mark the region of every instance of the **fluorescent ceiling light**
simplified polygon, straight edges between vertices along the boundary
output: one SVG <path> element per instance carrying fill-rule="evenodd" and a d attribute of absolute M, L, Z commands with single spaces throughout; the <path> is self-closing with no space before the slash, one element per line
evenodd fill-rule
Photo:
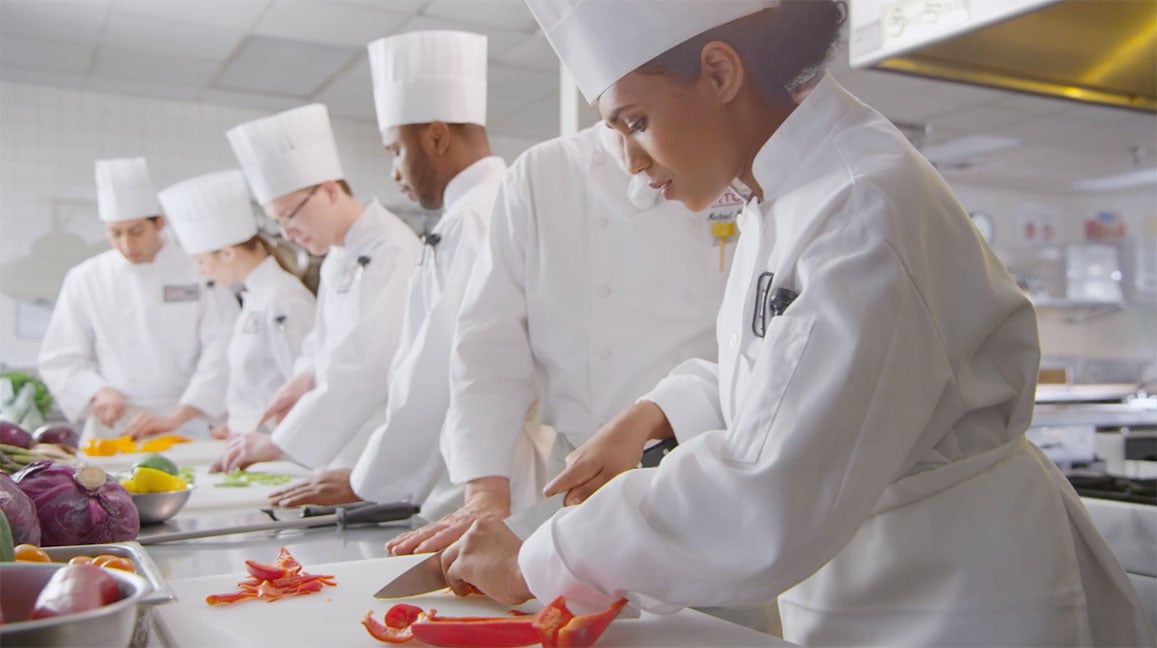
<path fill-rule="evenodd" d="M 1083 180 L 1072 184 L 1073 189 L 1085 191 L 1103 191 L 1134 188 L 1157 183 L 1157 168 L 1141 169 L 1115 175 Z"/>
<path fill-rule="evenodd" d="M 934 163 L 958 160 L 982 154 L 1019 146 L 1022 141 L 1015 138 L 985 135 L 967 135 L 942 142 L 925 146 L 920 150 L 926 158 Z"/>

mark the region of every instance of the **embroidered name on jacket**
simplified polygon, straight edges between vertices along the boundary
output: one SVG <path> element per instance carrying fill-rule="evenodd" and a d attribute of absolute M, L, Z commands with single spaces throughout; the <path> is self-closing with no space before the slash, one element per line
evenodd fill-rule
<path fill-rule="evenodd" d="M 164 302 L 188 302 L 197 301 L 200 296 L 200 286 L 196 284 L 190 284 L 186 285 L 165 285 L 163 288 L 163 298 Z"/>

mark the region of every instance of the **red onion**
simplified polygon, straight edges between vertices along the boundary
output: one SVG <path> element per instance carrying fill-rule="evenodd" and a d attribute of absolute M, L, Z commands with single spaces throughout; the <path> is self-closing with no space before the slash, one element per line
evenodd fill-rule
<path fill-rule="evenodd" d="M 30 448 L 33 443 L 33 437 L 19 425 L 8 421 L 0 421 L 0 443 L 7 445 L 19 447 L 26 449 Z"/>

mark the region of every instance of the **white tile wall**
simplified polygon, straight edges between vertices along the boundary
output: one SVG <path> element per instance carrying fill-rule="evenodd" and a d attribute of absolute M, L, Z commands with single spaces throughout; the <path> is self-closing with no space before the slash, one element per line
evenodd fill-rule
<path fill-rule="evenodd" d="M 107 247 L 96 215 L 93 160 L 106 157 L 145 156 L 158 189 L 190 176 L 237 166 L 223 133 L 230 127 L 272 111 L 136 97 L 5 82 L 0 84 L 0 362 L 13 367 L 33 367 L 40 340 L 18 336 L 18 302 L 9 295 L 53 294 L 68 266 Z M 334 118 L 334 130 L 347 178 L 356 195 L 365 200 L 373 196 L 405 216 L 413 227 L 421 228 L 426 218 L 397 192 L 389 176 L 389 163 L 374 122 Z M 534 141 L 492 136 L 491 147 L 509 161 Z"/>

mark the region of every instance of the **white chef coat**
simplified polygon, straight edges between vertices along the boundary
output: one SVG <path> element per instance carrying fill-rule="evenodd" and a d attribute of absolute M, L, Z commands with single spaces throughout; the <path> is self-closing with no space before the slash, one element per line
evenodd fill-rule
<path fill-rule="evenodd" d="M 597 606 L 631 591 L 645 607 L 665 611 L 681 605 L 746 605 L 780 596 L 785 640 L 806 645 L 1152 645 L 1152 634 L 1128 581 L 1061 474 L 1022 436 L 1030 420 L 1039 352 L 1033 308 L 974 229 L 940 176 L 889 122 L 825 77 L 761 149 L 752 169 L 765 194 L 762 204 L 749 203 L 740 220 L 741 237 L 718 322 L 719 366 L 713 388 L 710 366 L 685 367 L 649 396 L 665 407 L 692 402 L 711 392 L 722 407 L 717 429 L 691 436 L 678 433 L 681 443 L 658 468 L 621 473 L 582 505 L 561 511 L 532 535 L 521 549 L 520 565 L 532 591 L 544 601 L 558 594 Z M 760 275 L 772 272 L 769 295 L 782 287 L 800 294 L 783 315 L 767 319 L 763 337 L 757 336 Z"/>
<path fill-rule="evenodd" d="M 315 322 L 315 298 L 299 279 L 281 268 L 274 256 L 268 256 L 252 269 L 243 282 L 241 311 L 235 323 L 228 347 L 229 371 L 227 396 L 228 426 L 232 433 L 242 433 L 254 430 L 267 404 L 283 383 L 293 376 L 294 363 L 300 352 L 303 340 Z"/>
<path fill-rule="evenodd" d="M 360 498 L 377 502 L 408 501 L 422 504 L 422 514 L 432 520 L 461 506 L 462 487 L 453 487 L 445 478 L 446 469 L 440 453 L 438 439 L 449 403 L 449 369 L 451 344 L 463 295 L 479 250 L 483 246 L 495 200 L 507 164 L 500 157 L 492 156 L 478 160 L 449 181 L 443 195 L 444 213 L 431 232 L 439 241 L 428 235 L 418 266 L 412 276 L 399 349 L 391 366 L 385 423 L 375 431 L 351 475 L 351 487 Z M 439 484 L 437 496 L 426 500 Z"/>
<path fill-rule="evenodd" d="M 713 322 L 725 281 L 707 213 L 695 214 L 678 203 L 663 202 L 646 209 L 637 208 L 627 196 L 631 180 L 619 161 L 618 143 L 600 123 L 573 135 L 533 146 L 515 161 L 503 182 L 492 219 L 488 245 L 481 252 L 464 299 L 451 365 L 451 402 L 442 436 L 442 449 L 452 481 L 459 483 L 487 476 L 511 477 L 525 412 L 538 387 L 541 422 L 553 426 L 569 447 L 577 447 L 680 362 L 693 357 L 714 358 Z"/>
<path fill-rule="evenodd" d="M 108 250 L 77 265 L 67 272 L 39 353 L 39 371 L 66 417 L 75 422 L 90 415 L 91 398 L 103 387 L 113 388 L 125 398 L 126 413 L 111 430 L 92 419 L 86 427 L 85 436 L 116 436 L 135 412 L 145 411 L 164 417 L 180 404 L 192 406 L 212 419 L 225 415 L 224 399 L 228 370 L 226 348 L 238 306 L 230 293 L 221 287 L 209 287 L 197 274 L 194 261 L 166 237 L 153 262 L 133 265 L 116 250 Z M 209 423 L 196 418 L 174 431 L 186 435 L 205 437 Z"/>
<path fill-rule="evenodd" d="M 302 397 L 273 432 L 272 440 L 290 458 L 312 468 L 354 466 L 372 431 L 382 422 L 386 402 L 388 370 L 396 349 L 402 324 L 408 283 L 422 247 L 413 231 L 374 199 L 350 227 L 341 246 L 333 246 L 322 263 L 315 326 L 303 344 L 303 353 L 295 365 L 295 374 L 311 373 L 316 386 Z"/>

